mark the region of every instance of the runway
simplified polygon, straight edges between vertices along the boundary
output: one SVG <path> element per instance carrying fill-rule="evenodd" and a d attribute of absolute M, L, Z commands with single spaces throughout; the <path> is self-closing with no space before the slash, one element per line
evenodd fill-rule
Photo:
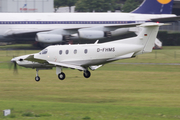
<path fill-rule="evenodd" d="M 116 62 L 112 63 L 109 64 L 122 64 L 124 65 L 127 64 L 140 65 L 180 65 L 180 63 L 123 63 Z"/>

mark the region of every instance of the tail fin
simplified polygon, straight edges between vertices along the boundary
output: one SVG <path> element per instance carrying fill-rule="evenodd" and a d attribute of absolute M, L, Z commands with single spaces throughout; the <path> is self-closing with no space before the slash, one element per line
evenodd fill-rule
<path fill-rule="evenodd" d="M 137 37 L 139 42 L 138 43 L 144 46 L 142 50 L 140 52 L 136 53 L 136 55 L 139 54 L 147 53 L 152 51 L 152 49 L 154 46 L 155 41 L 159 28 L 159 26 L 164 25 L 163 23 L 147 23 L 140 25 L 140 32 L 138 36 Z"/>
<path fill-rule="evenodd" d="M 147 14 L 171 14 L 172 12 L 173 0 L 144 0 L 144 1 L 138 8 L 131 12 L 132 13 Z"/>

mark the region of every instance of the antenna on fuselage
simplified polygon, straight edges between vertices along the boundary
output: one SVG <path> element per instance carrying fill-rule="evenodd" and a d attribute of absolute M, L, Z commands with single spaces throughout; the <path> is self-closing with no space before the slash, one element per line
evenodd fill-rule
<path fill-rule="evenodd" d="M 99 40 L 98 40 L 93 44 L 98 44 Z"/>

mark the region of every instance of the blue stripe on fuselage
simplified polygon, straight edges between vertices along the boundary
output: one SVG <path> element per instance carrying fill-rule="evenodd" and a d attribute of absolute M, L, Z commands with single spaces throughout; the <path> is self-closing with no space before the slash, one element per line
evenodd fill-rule
<path fill-rule="evenodd" d="M 1 26 L 3 24 L 123 24 L 138 23 L 143 23 L 146 21 L 0 21 Z M 146 22 L 148 22 L 147 20 Z"/>

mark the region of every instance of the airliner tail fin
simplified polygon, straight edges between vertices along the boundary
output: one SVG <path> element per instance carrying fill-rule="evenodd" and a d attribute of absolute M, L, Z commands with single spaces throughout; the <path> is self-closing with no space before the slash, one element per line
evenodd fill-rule
<path fill-rule="evenodd" d="M 171 14 L 172 12 L 173 0 L 144 0 L 144 1 L 138 8 L 131 12 L 132 13 L 147 14 Z"/>

